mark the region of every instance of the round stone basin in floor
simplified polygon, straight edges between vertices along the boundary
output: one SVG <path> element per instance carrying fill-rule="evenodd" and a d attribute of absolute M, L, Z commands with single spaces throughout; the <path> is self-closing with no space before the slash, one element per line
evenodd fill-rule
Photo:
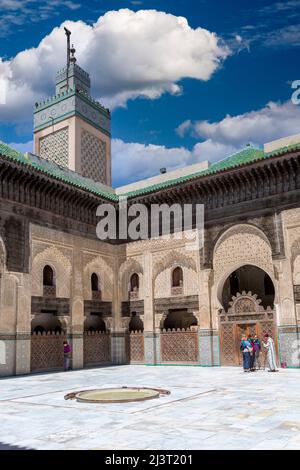
<path fill-rule="evenodd" d="M 103 389 L 89 390 L 77 392 L 70 394 L 65 397 L 66 399 L 73 398 L 80 402 L 99 403 L 124 403 L 129 402 L 142 401 L 157 398 L 161 395 L 168 395 L 170 392 L 166 390 L 155 389 L 147 388 L 143 388 L 126 387 L 122 388 L 115 388 Z"/>

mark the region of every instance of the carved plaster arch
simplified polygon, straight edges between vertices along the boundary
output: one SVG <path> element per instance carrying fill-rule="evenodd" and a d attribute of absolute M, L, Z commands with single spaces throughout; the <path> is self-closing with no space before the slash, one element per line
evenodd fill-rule
<path fill-rule="evenodd" d="M 241 224 L 232 225 L 232 226 L 223 230 L 218 236 L 215 242 L 213 251 L 213 255 L 214 255 L 218 247 L 222 242 L 229 237 L 233 236 L 235 234 L 247 233 L 248 234 L 253 234 L 259 237 L 268 244 L 271 249 L 271 244 L 268 238 L 264 232 L 259 228 L 256 226 L 252 224 L 245 223 L 241 223 Z"/>
<path fill-rule="evenodd" d="M 272 259 L 272 255 L 271 246 L 268 240 L 261 230 L 253 226 L 245 224 L 239 224 L 229 229 L 220 237 L 215 246 L 213 256 L 213 273 L 215 282 L 229 276 L 234 270 L 243 265 L 250 264 L 258 267 L 268 273 L 274 283 L 274 269 Z"/>
<path fill-rule="evenodd" d="M 70 298 L 70 290 L 72 266 L 70 261 L 61 250 L 54 246 L 49 246 L 35 256 L 32 262 L 31 274 L 32 276 L 32 291 L 33 295 L 42 296 L 43 294 L 43 270 L 45 265 L 49 265 L 55 271 L 56 277 L 56 293 L 57 297 L 61 297 Z"/>
<path fill-rule="evenodd" d="M 85 299 L 90 299 L 92 294 L 91 291 L 91 277 L 93 273 L 97 274 L 100 284 L 101 291 L 104 299 L 109 300 L 113 297 L 113 270 L 111 266 L 107 263 L 103 257 L 100 255 L 85 265 L 83 274 L 84 296 Z"/>
<path fill-rule="evenodd" d="M 125 274 L 130 275 L 136 272 L 138 274 L 143 274 L 143 268 L 140 262 L 133 258 L 130 258 L 122 263 L 119 269 L 119 279 L 122 280 Z"/>
<path fill-rule="evenodd" d="M 140 291 L 144 290 L 143 289 L 143 277 L 144 271 L 142 266 L 140 262 L 134 258 L 130 258 L 122 263 L 119 269 L 119 284 L 121 287 L 122 293 L 122 297 L 125 298 L 128 296 L 129 286 L 129 280 L 132 274 L 137 273 L 140 279 Z"/>
<path fill-rule="evenodd" d="M 178 266 L 181 267 L 185 267 L 194 271 L 197 272 L 197 268 L 196 263 L 194 259 L 178 251 L 173 251 L 164 256 L 160 260 L 156 262 L 153 268 L 153 283 L 159 274 L 165 270 L 170 268 L 174 268 Z"/>

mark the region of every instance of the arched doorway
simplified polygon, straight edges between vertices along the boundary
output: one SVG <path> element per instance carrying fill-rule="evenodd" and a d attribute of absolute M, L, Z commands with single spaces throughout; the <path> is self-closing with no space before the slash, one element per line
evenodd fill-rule
<path fill-rule="evenodd" d="M 223 308 L 219 313 L 219 322 L 221 337 L 221 361 L 222 365 L 239 365 L 242 360 L 239 346 L 242 335 L 252 335 L 257 334 L 261 341 L 265 333 L 269 333 L 274 339 L 277 347 L 277 339 L 276 322 L 274 309 L 275 291 L 274 285 L 270 276 L 263 270 L 253 265 L 244 265 L 230 273 L 220 290 L 219 295 Z"/>

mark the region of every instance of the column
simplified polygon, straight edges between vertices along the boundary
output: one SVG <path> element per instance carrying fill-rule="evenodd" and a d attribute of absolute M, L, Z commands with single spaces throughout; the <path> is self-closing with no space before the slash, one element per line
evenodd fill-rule
<path fill-rule="evenodd" d="M 144 337 L 145 359 L 145 364 L 152 365 L 157 364 L 160 359 L 160 336 L 155 325 L 154 298 L 154 283 L 152 265 L 152 255 L 149 251 L 144 253 L 144 293 L 145 291 L 144 300 Z"/>
<path fill-rule="evenodd" d="M 220 366 L 220 359 L 219 336 L 217 326 L 217 309 L 212 305 L 211 298 L 211 287 L 212 269 L 201 270 L 200 272 L 199 318 L 200 319 L 198 331 L 199 349 L 199 363 L 203 366 Z"/>
<path fill-rule="evenodd" d="M 28 374 L 30 371 L 31 343 L 31 283 L 29 274 L 21 274 L 19 283 L 16 289 L 16 305 L 17 309 L 16 324 L 16 367 L 15 371 L 16 375 Z"/>
<path fill-rule="evenodd" d="M 300 356 L 299 352 L 300 348 L 300 329 L 298 323 L 297 312 L 295 305 L 292 268 L 290 260 L 282 260 L 278 261 L 272 260 L 277 274 L 277 290 L 275 287 L 275 306 L 276 320 L 278 331 L 279 361 L 279 366 L 282 362 L 286 363 L 287 367 L 296 368 L 300 368 Z"/>
<path fill-rule="evenodd" d="M 67 339 L 70 341 L 72 349 L 72 369 L 79 369 L 84 366 L 83 349 L 84 310 L 83 286 L 84 284 L 82 268 L 83 270 L 82 255 L 80 245 L 74 245 L 73 266 L 73 284 L 71 290 L 70 309 L 71 321 L 66 319 Z"/>
<path fill-rule="evenodd" d="M 121 280 L 119 278 L 119 264 L 117 256 L 114 261 L 114 282 L 113 291 L 112 314 L 111 341 L 111 360 L 113 364 L 125 364 L 128 362 L 127 351 L 127 347 L 126 343 L 130 318 L 122 318 L 121 303 L 121 291 L 122 287 L 120 284 Z"/>

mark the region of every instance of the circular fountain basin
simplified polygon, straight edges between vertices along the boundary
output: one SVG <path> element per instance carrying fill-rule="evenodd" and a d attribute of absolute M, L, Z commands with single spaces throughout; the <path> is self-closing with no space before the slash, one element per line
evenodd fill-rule
<path fill-rule="evenodd" d="M 145 388 L 125 387 L 115 388 L 100 389 L 88 390 L 72 393 L 65 396 L 65 399 L 75 399 L 79 402 L 98 403 L 126 403 L 130 402 L 143 401 L 158 398 L 162 395 L 168 395 L 170 392 L 166 390 L 158 389 Z"/>

